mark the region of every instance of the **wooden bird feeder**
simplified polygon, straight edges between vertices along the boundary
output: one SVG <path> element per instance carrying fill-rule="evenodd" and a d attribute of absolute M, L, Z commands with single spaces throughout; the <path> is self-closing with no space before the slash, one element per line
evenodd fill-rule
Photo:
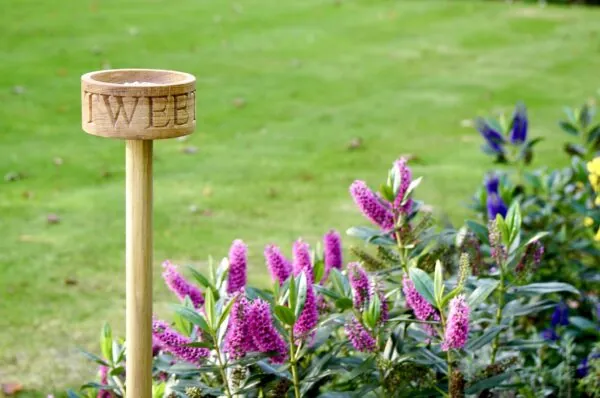
<path fill-rule="evenodd" d="M 126 398 L 150 398 L 152 394 L 152 257 L 153 244 L 152 235 L 152 186 L 153 140 L 171 138 L 187 135 L 194 131 L 196 122 L 195 105 L 195 76 L 185 73 L 166 70 L 136 69 L 121 69 L 91 72 L 82 76 L 82 127 L 85 132 L 98 136 L 126 140 L 126 330 L 127 352 L 126 371 L 127 377 Z"/>

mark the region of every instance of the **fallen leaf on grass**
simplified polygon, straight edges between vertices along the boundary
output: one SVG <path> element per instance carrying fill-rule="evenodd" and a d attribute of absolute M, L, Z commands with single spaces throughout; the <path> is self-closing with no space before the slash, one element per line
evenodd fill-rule
<path fill-rule="evenodd" d="M 245 107 L 246 103 L 246 100 L 243 98 L 240 97 L 236 98 L 232 101 L 233 105 L 237 108 L 241 108 Z"/>
<path fill-rule="evenodd" d="M 77 280 L 73 278 L 66 278 L 64 281 L 65 285 L 69 286 L 73 286 L 78 284 L 78 280 Z"/>
<path fill-rule="evenodd" d="M 347 150 L 352 151 L 352 150 L 356 150 L 362 148 L 363 144 L 363 141 L 361 137 L 354 137 L 347 145 Z"/>
<path fill-rule="evenodd" d="M 47 215 L 47 220 L 48 224 L 56 224 L 60 223 L 60 217 L 56 214 L 52 213 Z"/>
<path fill-rule="evenodd" d="M 24 178 L 24 175 L 22 174 L 24 173 L 11 171 L 12 172 L 8 172 L 4 177 L 4 180 L 8 182 L 12 182 L 20 180 Z"/>
<path fill-rule="evenodd" d="M 6 395 L 10 396 L 15 395 L 20 392 L 23 391 L 23 385 L 19 383 L 13 382 L 9 383 L 5 383 L 0 386 L 2 386 L 1 391 Z"/>

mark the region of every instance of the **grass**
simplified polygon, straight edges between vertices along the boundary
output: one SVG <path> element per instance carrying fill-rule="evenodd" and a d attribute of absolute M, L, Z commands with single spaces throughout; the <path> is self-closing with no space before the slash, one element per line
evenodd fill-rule
<path fill-rule="evenodd" d="M 287 249 L 299 235 L 314 243 L 330 226 L 341 230 L 363 222 L 349 199 L 346 188 L 354 178 L 364 179 L 376 186 L 399 153 L 418 155 L 413 174 L 426 176 L 417 195 L 433 205 L 437 213 L 458 221 L 469 215 L 464 203 L 491 164 L 478 150 L 480 141 L 473 129 L 461 127 L 461 120 L 509 108 L 520 98 L 529 105 L 533 136 L 544 136 L 535 165 L 564 163 L 559 147 L 565 139 L 554 125 L 563 104 L 577 105 L 596 91 L 600 30 L 598 10 L 531 6 L 469 1 L 327 1 L 277 2 L 258 0 L 234 2 L 143 0 L 64 0 L 59 3 L 40 0 L 13 1 L 0 15 L 0 174 L 21 173 L 24 179 L 0 182 L 0 381 L 20 381 L 36 395 L 80 384 L 96 370 L 76 350 L 77 345 L 94 351 L 101 324 L 109 320 L 117 331 L 123 333 L 124 297 L 124 220 L 123 143 L 89 136 L 80 131 L 79 75 L 105 67 L 147 67 L 177 69 L 194 73 L 198 79 L 198 130 L 186 141 L 170 140 L 156 143 L 155 184 L 155 246 L 156 312 L 166 317 L 172 298 L 159 281 L 160 261 L 169 258 L 179 263 L 203 265 L 208 255 L 224 256 L 232 239 L 242 238 L 250 245 L 253 283 L 266 284 L 262 255 L 262 245 L 274 241 Z M 348 151 L 348 143 L 359 136 L 364 143 L 358 150 Z M 51 225 L 45 219 L 51 212 L 60 216 L 60 223 Z M 183 153 L 192 146 L 198 153 Z"/>

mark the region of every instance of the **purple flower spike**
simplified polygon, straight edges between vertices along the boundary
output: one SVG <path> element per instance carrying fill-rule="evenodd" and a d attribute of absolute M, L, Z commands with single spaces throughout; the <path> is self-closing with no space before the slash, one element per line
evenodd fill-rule
<path fill-rule="evenodd" d="M 541 332 L 541 338 L 547 341 L 558 341 L 559 337 L 554 328 L 547 328 Z"/>
<path fill-rule="evenodd" d="M 258 351 L 251 336 L 251 331 L 249 325 L 249 316 L 250 304 L 245 297 L 238 295 L 236 301 L 232 307 L 228 324 L 227 333 L 225 337 L 224 347 L 224 351 L 228 353 L 232 359 L 236 360 L 242 358 L 249 352 Z"/>
<path fill-rule="evenodd" d="M 526 108 L 523 103 L 518 103 L 516 106 L 515 111 L 513 116 L 512 127 L 510 138 L 511 143 L 517 145 L 523 144 L 527 138 L 528 124 L 528 120 Z"/>
<path fill-rule="evenodd" d="M 380 301 L 381 304 L 380 309 L 380 315 L 379 324 L 382 324 L 386 322 L 389 318 L 389 304 L 384 294 L 382 287 L 378 285 L 374 287 L 373 292 L 376 292 Z"/>
<path fill-rule="evenodd" d="M 349 340 L 355 349 L 362 352 L 373 352 L 376 347 L 376 340 L 369 332 L 356 318 L 352 318 L 350 322 L 345 325 L 345 332 Z"/>
<path fill-rule="evenodd" d="M 470 310 L 465 300 L 464 294 L 451 299 L 450 306 L 444 339 L 441 346 L 443 351 L 447 351 L 451 349 L 459 349 L 464 347 L 468 338 L 469 326 L 469 316 Z"/>
<path fill-rule="evenodd" d="M 162 275 L 169 289 L 183 301 L 187 295 L 189 296 L 195 308 L 200 308 L 204 303 L 204 298 L 202 292 L 195 286 L 189 282 L 177 271 L 177 267 L 167 260 L 163 264 L 164 271 Z"/>
<path fill-rule="evenodd" d="M 489 149 L 493 152 L 499 155 L 504 155 L 504 151 L 503 146 L 505 142 L 504 137 L 500 133 L 490 126 L 488 122 L 480 118 L 475 121 L 476 128 L 480 133 L 485 140 Z"/>
<path fill-rule="evenodd" d="M 333 268 L 341 270 L 343 262 L 342 257 L 342 249 L 340 236 L 336 230 L 331 230 L 323 237 L 324 247 L 324 256 L 325 274 L 321 283 L 325 281 Z"/>
<path fill-rule="evenodd" d="M 227 293 L 232 294 L 238 291 L 246 285 L 247 275 L 247 247 L 242 240 L 237 239 L 233 242 L 229 252 L 229 273 L 227 283 Z"/>
<path fill-rule="evenodd" d="M 209 349 L 204 348 L 190 347 L 185 345 L 193 342 L 188 337 L 183 336 L 174 330 L 170 328 L 166 322 L 158 320 L 154 320 L 152 325 L 153 337 L 161 347 L 163 350 L 168 352 L 179 359 L 187 362 L 195 364 L 199 363 L 201 359 L 208 357 L 210 353 Z"/>
<path fill-rule="evenodd" d="M 497 215 L 500 214 L 504 218 L 505 218 L 508 210 L 506 205 L 498 194 L 494 193 L 488 193 L 487 200 L 487 204 L 488 220 L 495 220 Z"/>
<path fill-rule="evenodd" d="M 264 254 L 265 258 L 271 277 L 273 281 L 278 281 L 281 286 L 286 281 L 290 275 L 292 271 L 292 266 L 288 259 L 283 255 L 278 247 L 274 245 L 268 245 L 265 247 Z"/>
<path fill-rule="evenodd" d="M 272 362 L 279 364 L 285 362 L 288 354 L 288 346 L 274 326 L 269 304 L 261 299 L 257 299 L 250 304 L 249 317 L 249 328 L 255 345 L 259 351 L 264 353 L 269 352 L 274 352 L 277 354 L 271 358 Z"/>
<path fill-rule="evenodd" d="M 359 263 L 354 262 L 348 264 L 348 275 L 353 294 L 353 304 L 356 309 L 361 310 L 367 303 L 370 296 L 370 283 L 367 274 L 359 264 Z"/>
<path fill-rule="evenodd" d="M 395 163 L 394 167 L 398 168 L 401 181 L 398 190 L 396 198 L 394 202 L 394 209 L 400 210 L 400 213 L 407 215 L 411 213 L 413 201 L 409 197 L 403 206 L 402 203 L 404 200 L 408 189 L 412 180 L 412 173 L 411 169 L 407 166 L 407 160 L 403 157 Z"/>
<path fill-rule="evenodd" d="M 317 304 L 317 302 L 312 284 L 307 285 L 306 297 L 303 309 L 294 326 L 294 334 L 300 339 L 306 339 L 313 335 L 313 330 L 317 324 L 319 314 Z"/>
<path fill-rule="evenodd" d="M 364 216 L 383 229 L 388 230 L 392 229 L 394 225 L 393 215 L 389 207 L 374 193 L 369 189 L 365 182 L 357 180 L 350 187 L 350 191 L 355 203 L 360 209 Z"/>
<path fill-rule="evenodd" d="M 565 326 L 569 325 L 569 308 L 563 301 L 557 304 L 551 317 L 551 327 L 554 328 L 558 326 Z"/>
<path fill-rule="evenodd" d="M 310 248 L 308 244 L 300 239 L 298 239 L 293 246 L 293 270 L 294 276 L 298 276 L 302 272 L 304 272 L 307 278 L 308 283 L 314 283 L 314 278 L 313 267 L 311 257 Z"/>
<path fill-rule="evenodd" d="M 485 180 L 486 190 L 488 194 L 495 193 L 493 194 L 498 194 L 499 192 L 499 178 L 496 174 L 492 173 L 487 176 Z"/>
<path fill-rule="evenodd" d="M 105 385 L 109 384 L 108 383 L 108 368 L 105 366 L 100 366 L 99 369 L 100 384 Z M 97 398 L 112 398 L 112 396 L 109 390 L 101 390 L 103 389 L 99 390 L 97 394 Z"/>
<path fill-rule="evenodd" d="M 413 281 L 408 277 L 404 275 L 403 282 L 403 291 L 406 298 L 407 305 L 412 309 L 414 313 L 416 318 L 423 321 L 427 320 L 432 316 L 434 320 L 438 316 L 437 312 L 429 302 L 419 294 L 414 285 Z"/>

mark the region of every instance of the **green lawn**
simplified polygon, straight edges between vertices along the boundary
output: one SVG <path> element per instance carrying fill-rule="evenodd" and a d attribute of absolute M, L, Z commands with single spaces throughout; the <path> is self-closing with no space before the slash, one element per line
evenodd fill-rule
<path fill-rule="evenodd" d="M 149 67 L 185 70 L 197 76 L 198 131 L 186 141 L 157 142 L 155 171 L 155 268 L 157 312 L 167 317 L 171 297 L 159 281 L 160 262 L 167 257 L 181 263 L 203 263 L 209 255 L 224 256 L 232 239 L 242 238 L 250 245 L 253 283 L 265 283 L 262 246 L 274 241 L 287 247 L 300 235 L 314 243 L 330 226 L 342 230 L 362 220 L 350 201 L 346 188 L 355 177 L 377 185 L 397 155 L 408 152 L 421 158 L 413 173 L 426 177 L 417 195 L 433 205 L 437 213 L 457 221 L 469 215 L 464 203 L 491 163 L 479 151 L 479 136 L 460 122 L 475 115 L 508 109 L 520 98 L 529 105 L 533 135 L 548 137 L 540 146 L 536 165 L 563 163 L 559 147 L 565 139 L 554 125 L 563 104 L 577 105 L 598 90 L 600 33 L 599 10 L 529 6 L 471 1 L 322 1 L 92 0 L 6 0 L 0 18 L 0 176 L 20 172 L 24 178 L 0 184 L 0 382 L 19 381 L 30 389 L 45 392 L 79 384 L 96 370 L 75 351 L 78 345 L 94 351 L 101 324 L 107 319 L 122 334 L 124 309 L 124 143 L 85 135 L 80 129 L 79 75 L 105 67 Z M 360 136 L 364 145 L 349 152 L 348 143 Z M 54 212 L 61 222 L 50 226 L 45 217 Z"/>

